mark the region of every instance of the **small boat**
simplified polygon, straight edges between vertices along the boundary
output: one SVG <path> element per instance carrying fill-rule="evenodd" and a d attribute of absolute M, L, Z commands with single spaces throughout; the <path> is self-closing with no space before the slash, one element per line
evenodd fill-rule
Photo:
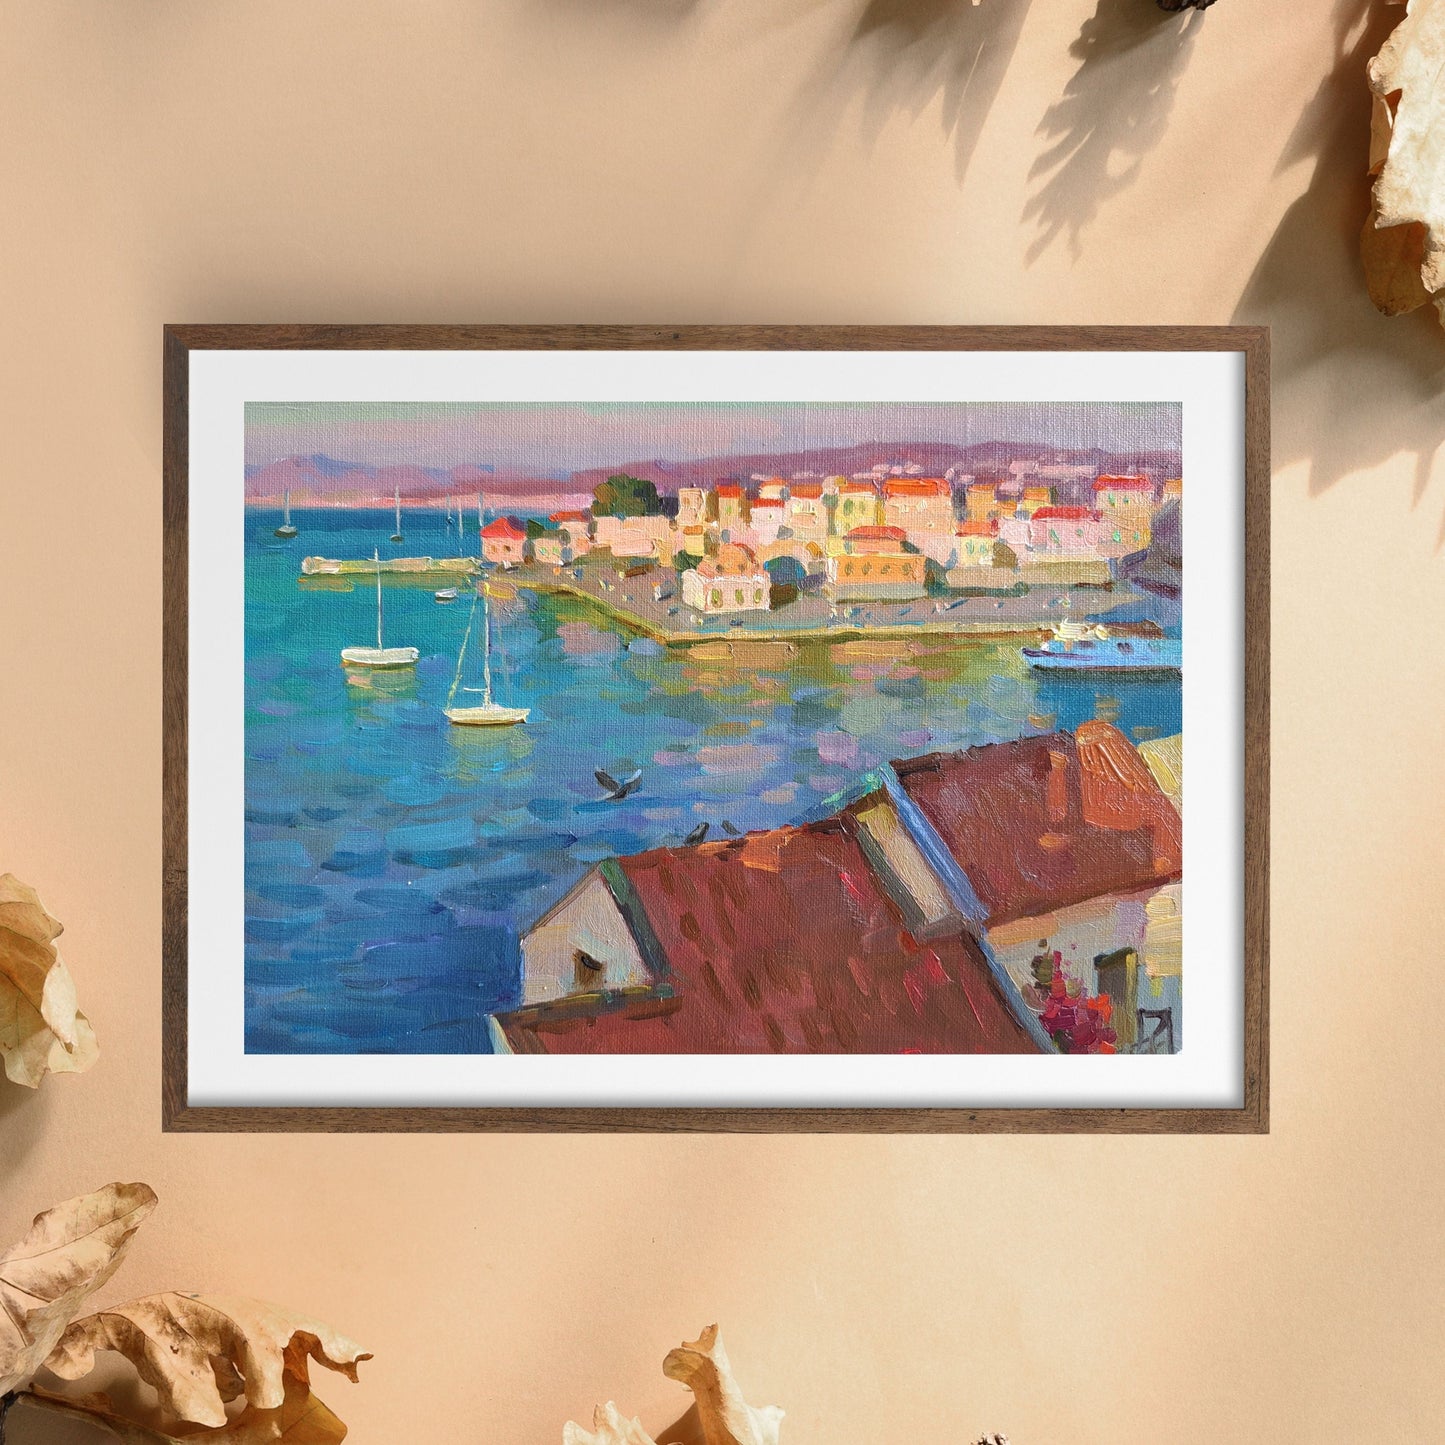
<path fill-rule="evenodd" d="M 459 654 L 457 666 L 444 711 L 449 723 L 458 726 L 508 726 L 526 722 L 531 709 L 502 706 L 494 701 L 491 671 L 491 636 L 489 596 L 484 579 L 477 590 Z M 483 620 L 483 688 L 460 687 L 478 599 L 482 602 Z M 454 706 L 458 690 L 468 693 L 480 693 L 483 700 L 479 705 Z"/>
<path fill-rule="evenodd" d="M 395 531 L 390 538 L 391 543 L 397 544 L 404 541 L 402 530 L 399 491 L 399 478 L 394 485 Z"/>
<path fill-rule="evenodd" d="M 342 665 L 373 669 L 392 669 L 414 666 L 419 658 L 418 648 L 408 646 L 387 648 L 384 644 L 381 567 L 378 550 L 374 550 L 377 597 L 377 639 L 375 647 L 360 646 L 343 648 L 341 652 Z"/>
<path fill-rule="evenodd" d="M 274 534 L 277 538 L 288 539 L 293 538 L 298 535 L 298 529 L 292 524 L 289 499 L 289 488 L 284 491 L 283 514 L 283 523 L 275 529 Z"/>
<path fill-rule="evenodd" d="M 434 592 L 434 600 L 439 603 L 449 603 L 455 601 L 459 595 L 457 587 L 448 587 L 439 589 Z"/>
<path fill-rule="evenodd" d="M 1057 634 L 1040 648 L 1022 648 L 1022 655 L 1030 667 L 1043 670 L 1106 672 L 1179 672 L 1182 667 L 1182 643 L 1179 639 L 1119 638 L 1098 635 L 1075 638 L 1061 637 Z"/>

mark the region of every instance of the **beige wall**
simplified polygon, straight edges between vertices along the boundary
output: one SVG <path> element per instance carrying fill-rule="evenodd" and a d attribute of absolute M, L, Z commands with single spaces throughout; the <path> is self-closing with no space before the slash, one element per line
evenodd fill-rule
<path fill-rule="evenodd" d="M 0 603 L 7 663 L 0 727 L 0 853 L 68 925 L 67 955 L 103 1040 L 100 1067 L 31 1095 L 0 1089 L 0 1234 L 12 1236 L 39 1206 L 114 1177 L 148 1179 L 163 1201 L 109 1296 L 174 1286 L 246 1289 L 321 1313 L 377 1352 L 360 1385 L 325 1390 L 361 1442 L 556 1441 L 562 1421 L 608 1393 L 660 1426 L 682 1397 L 657 1371 L 664 1348 L 717 1317 L 754 1395 L 787 1406 L 786 1443 L 961 1440 L 988 1426 L 1024 1445 L 1063 1442 L 1424 1440 L 1438 1429 L 1442 1048 L 1437 1023 L 1445 694 L 1442 672 L 1445 336 L 1420 317 L 1387 323 L 1361 298 L 1352 257 L 1367 126 L 1359 70 L 1382 31 L 1358 0 L 1223 0 L 1196 25 L 1156 21 L 1148 0 L 782 0 L 0 1 Z M 159 1134 L 160 326 L 168 320 L 1269 322 L 1275 329 L 1274 1134 L 1258 1139 L 164 1138 Z M 1379 565 L 1360 571 L 1359 526 L 1380 528 Z"/>

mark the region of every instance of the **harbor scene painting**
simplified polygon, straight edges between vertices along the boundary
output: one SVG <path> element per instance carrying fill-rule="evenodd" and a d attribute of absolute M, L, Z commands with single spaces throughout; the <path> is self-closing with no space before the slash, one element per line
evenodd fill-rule
<path fill-rule="evenodd" d="M 244 1039 L 247 1054 L 1173 1054 L 1183 1050 L 1183 407 L 1165 402 L 247 402 L 245 409 Z"/>

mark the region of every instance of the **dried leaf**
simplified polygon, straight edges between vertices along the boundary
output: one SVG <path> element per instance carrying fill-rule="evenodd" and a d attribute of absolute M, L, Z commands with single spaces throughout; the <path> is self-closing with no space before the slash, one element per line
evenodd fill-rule
<path fill-rule="evenodd" d="M 91 1067 L 99 1051 L 88 1019 L 78 1011 L 74 984 L 54 945 L 62 926 L 46 913 L 35 891 L 8 873 L 0 876 L 0 1056 L 8 1079 L 27 1087 L 36 1088 L 46 1073 L 79 1072 Z"/>
<path fill-rule="evenodd" d="M 643 1428 L 638 1419 L 627 1420 L 613 1402 L 595 1407 L 593 1420 L 594 1432 L 590 1433 L 575 1422 L 568 1422 L 563 1429 L 563 1445 L 655 1445 L 655 1441 Z"/>
<path fill-rule="evenodd" d="M 63 1378 L 76 1380 L 91 1370 L 96 1349 L 114 1349 L 130 1360 L 143 1380 L 157 1391 L 162 1417 L 216 1428 L 228 1425 L 225 1402 L 243 1395 L 256 1411 L 285 1411 L 287 1376 L 309 1385 L 307 1357 L 356 1380 L 356 1366 L 370 1355 L 322 1323 L 263 1302 L 246 1299 L 165 1292 L 77 1320 L 64 1333 L 45 1365 Z"/>
<path fill-rule="evenodd" d="M 777 1406 L 752 1407 L 743 1398 L 733 1374 L 716 1325 L 709 1325 L 696 1342 L 685 1343 L 667 1354 L 663 1367 L 665 1375 L 686 1385 L 694 1394 L 706 1445 L 777 1445 L 779 1428 L 784 1412 Z"/>
<path fill-rule="evenodd" d="M 1420 225 L 1424 229 L 1420 275 L 1424 290 L 1431 295 L 1445 289 L 1445 89 L 1439 82 L 1445 66 L 1445 0 L 1411 0 L 1405 16 L 1367 68 L 1371 90 L 1385 108 L 1385 116 L 1377 105 L 1372 130 L 1372 150 L 1378 147 L 1386 123 L 1389 131 L 1385 158 L 1374 185 L 1375 225 L 1383 229 Z"/>
<path fill-rule="evenodd" d="M 288 1372 L 284 1378 L 285 1397 L 280 1408 L 267 1411 L 248 1405 L 225 1425 L 217 1428 L 165 1422 L 159 1411 L 137 1418 L 120 1409 L 104 1393 L 70 1396 L 32 1386 L 27 1397 L 55 1411 L 98 1419 L 125 1445 L 238 1445 L 271 1445 L 278 1441 L 288 1445 L 338 1445 L 347 1435 L 347 1427 L 310 1389 L 306 1383 Z"/>
<path fill-rule="evenodd" d="M 693 1392 L 696 1414 L 704 1445 L 776 1445 L 783 1411 L 776 1406 L 754 1407 L 746 1403 L 737 1385 L 715 1324 L 704 1329 L 699 1340 L 681 1345 L 667 1354 L 663 1367 L 665 1375 L 686 1385 Z M 595 1410 L 593 1433 L 570 1421 L 563 1429 L 563 1445 L 656 1445 L 637 1420 L 626 1419 L 612 1402 Z"/>
<path fill-rule="evenodd" d="M 156 1195 L 144 1184 L 114 1183 L 96 1192 L 66 1201 L 36 1216 L 26 1237 L 0 1256 L 0 1396 L 24 1386 L 44 1362 L 87 1297 L 111 1277 L 123 1256 L 132 1235 L 156 1205 Z"/>
<path fill-rule="evenodd" d="M 1432 298 L 1421 280 L 1426 236 L 1424 226 L 1417 222 L 1399 226 L 1376 227 L 1376 212 L 1372 209 L 1361 234 L 1361 252 L 1370 299 L 1380 311 L 1390 316 L 1408 313 L 1426 304 Z"/>

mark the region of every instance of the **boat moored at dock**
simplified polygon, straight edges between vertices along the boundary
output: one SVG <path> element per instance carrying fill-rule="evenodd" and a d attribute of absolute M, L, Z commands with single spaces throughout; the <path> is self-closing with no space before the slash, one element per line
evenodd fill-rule
<path fill-rule="evenodd" d="M 1140 637 L 1111 637 L 1100 628 L 1093 635 L 1067 638 L 1056 635 L 1039 648 L 1022 648 L 1022 655 L 1031 668 L 1042 670 L 1125 673 L 1177 673 L 1182 669 L 1182 642 L 1177 639 Z"/>

